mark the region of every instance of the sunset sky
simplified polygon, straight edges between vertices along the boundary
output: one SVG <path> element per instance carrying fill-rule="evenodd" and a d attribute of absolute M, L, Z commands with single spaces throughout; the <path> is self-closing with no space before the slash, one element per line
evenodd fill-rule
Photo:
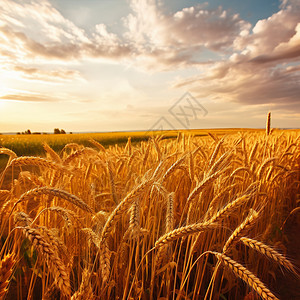
<path fill-rule="evenodd" d="M 160 121 L 159 127 L 181 129 L 184 124 L 172 112 L 176 107 L 187 111 L 184 95 L 188 91 L 193 103 L 199 107 L 197 113 L 189 109 L 189 121 L 185 127 L 193 128 L 248 127 L 263 127 L 268 111 L 272 112 L 273 127 L 289 128 L 300 127 L 300 0 L 230 0 L 226 1 L 132 0 L 18 0 L 0 0 L 0 132 L 32 131 L 52 131 L 56 127 L 75 132 L 84 131 L 104 131 L 147 130 L 155 127 Z"/>

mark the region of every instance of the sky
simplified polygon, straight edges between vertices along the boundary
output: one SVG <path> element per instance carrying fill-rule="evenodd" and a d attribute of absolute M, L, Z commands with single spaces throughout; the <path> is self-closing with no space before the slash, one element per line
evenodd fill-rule
<path fill-rule="evenodd" d="M 51 131 L 55 128 L 62 128 L 68 132 L 153 130 L 158 129 L 227 128 L 237 127 L 264 128 L 267 112 L 272 111 L 272 126 L 276 128 L 300 128 L 300 0 L 213 0 L 209 1 L 149 0 L 0 0 L 0 132 L 35 131 Z"/>

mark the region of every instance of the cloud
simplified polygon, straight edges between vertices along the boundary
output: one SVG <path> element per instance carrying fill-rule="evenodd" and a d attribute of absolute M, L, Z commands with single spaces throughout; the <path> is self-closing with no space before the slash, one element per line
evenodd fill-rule
<path fill-rule="evenodd" d="M 196 96 L 219 101 L 229 101 L 238 103 L 258 105 L 275 102 L 278 106 L 285 102 L 285 107 L 292 109 L 299 100 L 300 73 L 299 68 L 300 46 L 300 4 L 298 0 L 283 0 L 277 12 L 268 18 L 259 21 L 253 26 L 238 15 L 219 7 L 215 9 L 208 9 L 204 4 L 184 8 L 174 13 L 168 14 L 164 12 L 155 0 L 134 0 L 128 1 L 132 12 L 120 21 L 120 29 L 118 34 L 110 31 L 109 27 L 101 23 L 87 31 L 80 28 L 66 18 L 46 0 L 17 2 L 8 0 L 0 0 L 0 61 L 2 68 L 18 72 L 27 79 L 49 81 L 66 81 L 80 78 L 81 76 L 75 65 L 79 65 L 88 60 L 116 62 L 146 70 L 163 71 L 192 67 L 199 70 L 199 75 L 189 78 L 185 77 L 174 81 L 174 87 L 185 89 L 196 93 Z M 72 68 L 66 68 L 66 64 L 72 64 Z"/>
<path fill-rule="evenodd" d="M 233 43 L 234 47 L 229 59 L 218 62 L 207 68 L 205 73 L 195 77 L 181 79 L 174 82 L 174 87 L 189 89 L 199 97 L 203 97 L 215 100 L 231 101 L 243 104 L 261 105 L 264 104 L 276 104 L 277 107 L 285 108 L 291 110 L 295 109 L 299 110 L 300 80 L 300 66 L 299 62 L 300 52 L 300 7 L 299 2 L 293 1 L 285 1 L 278 12 L 274 14 L 267 19 L 261 20 L 256 23 L 252 30 L 237 37 Z"/>
<path fill-rule="evenodd" d="M 7 0 L 0 0 L 0 12 L 3 17 L 0 23 L 0 34 L 2 38 L 1 52 L 10 49 L 10 56 L 22 60 L 52 59 L 58 61 L 79 60 L 93 58 L 124 61 L 133 61 L 137 66 L 155 69 L 165 69 L 189 65 L 195 65 L 203 63 L 195 58 L 204 49 L 220 52 L 226 51 L 232 46 L 233 42 L 240 32 L 249 30 L 250 24 L 240 19 L 237 14 L 231 14 L 221 8 L 213 10 L 207 10 L 200 6 L 189 7 L 170 15 L 163 14 L 157 6 L 156 1 L 152 0 L 130 0 L 132 13 L 123 18 L 123 34 L 118 35 L 109 31 L 105 24 L 97 24 L 91 33 L 87 33 L 65 18 L 47 1 L 26 1 L 19 3 Z"/>
<path fill-rule="evenodd" d="M 25 93 L 8 94 L 6 95 L 0 96 L 0 99 L 5 100 L 9 100 L 25 102 L 55 102 L 61 100 L 56 97 L 53 97 L 45 95 L 46 94 L 32 93 L 27 92 Z"/>
<path fill-rule="evenodd" d="M 130 2 L 133 13 L 123 19 L 124 24 L 127 29 L 124 36 L 134 51 L 136 60 L 138 65 L 151 69 L 163 70 L 191 66 L 199 66 L 206 62 L 197 58 L 205 49 L 221 53 L 226 53 L 231 48 L 236 37 L 242 32 L 247 32 L 250 28 L 250 24 L 240 19 L 239 14 L 231 14 L 220 7 L 213 10 L 204 9 L 201 5 L 185 8 L 170 15 L 165 15 L 158 9 L 154 0 L 135 0 Z"/>
<path fill-rule="evenodd" d="M 49 70 L 38 68 L 25 66 L 21 66 L 17 65 L 19 66 L 14 66 L 13 70 L 17 72 L 21 73 L 24 75 L 22 77 L 30 80 L 47 81 L 51 82 L 52 81 L 59 82 L 57 81 L 65 82 L 69 82 L 75 80 L 83 80 L 79 72 L 75 70 L 59 69 L 53 70 Z"/>

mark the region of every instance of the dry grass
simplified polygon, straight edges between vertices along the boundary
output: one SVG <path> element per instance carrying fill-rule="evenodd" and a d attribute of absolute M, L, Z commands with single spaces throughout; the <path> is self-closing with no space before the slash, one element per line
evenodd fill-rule
<path fill-rule="evenodd" d="M 0 274 L 0 297 L 14 297 L 20 299 L 33 296 L 48 299 L 178 299 L 196 299 L 213 298 L 242 299 L 252 288 L 262 299 L 275 299 L 279 291 L 272 275 L 282 267 L 298 275 L 296 266 L 275 247 L 282 239 L 281 233 L 275 228 L 280 228 L 291 211 L 299 205 L 300 168 L 300 142 L 299 133 L 295 131 L 271 131 L 268 119 L 266 132 L 247 132 L 199 137 L 182 133 L 175 138 L 164 138 L 160 136 L 135 144 L 130 138 L 126 144 L 106 147 L 94 140 L 89 141 L 93 148 L 70 142 L 59 152 L 53 150 L 48 144 L 44 144 L 46 158 L 30 156 L 20 157 L 8 149 L 0 148 L 0 154 L 9 155 L 5 170 L 1 173 L 0 200 L 0 259 L 2 267 Z M 213 253 L 219 262 L 211 256 L 206 253 Z M 3 253 L 14 253 L 13 257 Z M 241 278 L 247 285 L 236 279 Z"/>

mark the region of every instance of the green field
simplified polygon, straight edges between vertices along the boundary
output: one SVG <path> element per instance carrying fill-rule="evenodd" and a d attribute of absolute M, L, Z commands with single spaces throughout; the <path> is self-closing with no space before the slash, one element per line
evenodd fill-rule
<path fill-rule="evenodd" d="M 100 143 L 105 147 L 114 146 L 115 144 L 122 145 L 126 144 L 130 136 L 132 144 L 147 140 L 151 137 L 159 135 L 163 132 L 160 131 L 139 131 L 137 132 L 117 132 L 95 133 L 64 134 L 58 135 L 50 134 L 12 135 L 0 135 L 0 147 L 7 148 L 15 152 L 19 156 L 31 156 L 35 155 L 42 156 L 44 155 L 43 143 L 47 143 L 53 150 L 57 152 L 61 151 L 66 144 L 71 143 L 77 143 L 84 146 L 92 147 L 90 140 L 92 139 Z M 233 134 L 238 132 L 251 131 L 262 131 L 258 129 L 201 129 L 197 130 L 185 130 L 179 131 L 175 130 L 163 131 L 164 138 L 176 138 L 179 132 L 190 134 L 194 136 L 208 136 L 208 132 L 212 133 L 218 136 L 220 135 Z M 1 170 L 7 161 L 7 155 L 0 155 L 0 168 Z"/>

